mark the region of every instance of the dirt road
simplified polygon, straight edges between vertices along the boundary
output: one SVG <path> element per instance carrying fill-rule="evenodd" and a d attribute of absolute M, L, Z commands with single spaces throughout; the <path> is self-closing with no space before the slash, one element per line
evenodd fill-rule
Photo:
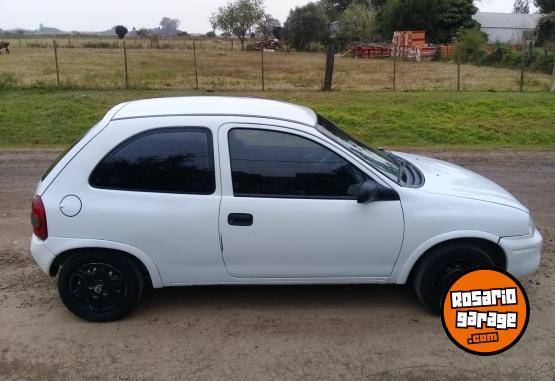
<path fill-rule="evenodd" d="M 545 239 L 541 269 L 523 282 L 531 302 L 531 319 L 526 333 L 520 342 L 506 353 L 492 357 L 472 356 L 455 347 L 443 332 L 440 320 L 421 308 L 410 288 L 394 286 L 343 286 L 197 287 L 148 291 L 134 313 L 123 321 L 105 324 L 88 323 L 71 315 L 58 299 L 55 281 L 40 271 L 28 254 L 30 200 L 39 176 L 56 153 L 30 151 L 26 152 L 0 152 L 0 379 L 30 378 L 39 379 L 236 379 L 400 379 L 409 376 L 413 379 L 553 379 L 555 375 L 555 244 L 555 152 L 489 152 L 451 153 L 436 151 L 427 154 L 455 162 L 484 175 L 503 185 L 531 209 L 535 220 Z"/>

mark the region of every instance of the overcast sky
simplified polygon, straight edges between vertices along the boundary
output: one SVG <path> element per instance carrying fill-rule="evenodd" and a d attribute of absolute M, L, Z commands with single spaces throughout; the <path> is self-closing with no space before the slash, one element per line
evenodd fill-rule
<path fill-rule="evenodd" d="M 212 12 L 228 1 L 224 0 L 85 0 L 0 0 L 0 28 L 5 29 L 21 28 L 30 29 L 38 29 L 39 23 L 69 31 L 100 31 L 108 29 L 117 24 L 125 24 L 130 30 L 133 26 L 138 27 L 156 27 L 163 16 L 180 19 L 181 23 L 180 30 L 203 33 L 211 29 L 208 20 Z M 289 11 L 292 7 L 308 3 L 308 0 L 265 0 L 266 11 L 283 22 L 286 18 Z M 482 0 L 477 3 L 481 11 L 496 12 L 512 12 L 513 0 Z"/>

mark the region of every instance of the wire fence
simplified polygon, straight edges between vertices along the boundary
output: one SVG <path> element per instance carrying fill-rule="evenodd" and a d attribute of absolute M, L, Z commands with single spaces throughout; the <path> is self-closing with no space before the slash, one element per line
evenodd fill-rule
<path fill-rule="evenodd" d="M 0 87 L 26 87 L 55 86 L 77 88 L 111 89 L 122 88 L 159 89 L 163 88 L 217 90 L 318 90 L 322 88 L 326 58 L 322 52 L 303 53 L 284 50 L 278 52 L 241 50 L 238 41 L 233 39 L 171 39 L 163 40 L 135 39 L 120 41 L 112 38 L 88 39 L 69 38 L 52 40 L 42 39 L 22 39 L 10 40 L 10 54 L 0 55 Z M 551 89 L 552 76 L 528 70 L 528 64 L 517 65 L 520 69 L 513 69 L 467 64 L 469 57 L 451 55 L 442 60 L 417 62 L 396 58 L 375 59 L 371 58 L 355 58 L 338 53 L 335 58 L 333 86 L 337 90 L 386 91 L 470 90 L 487 91 L 543 91 Z"/>

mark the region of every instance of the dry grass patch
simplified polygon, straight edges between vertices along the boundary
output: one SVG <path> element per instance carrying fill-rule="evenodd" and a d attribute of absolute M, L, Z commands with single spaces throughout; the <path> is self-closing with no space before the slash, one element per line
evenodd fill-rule
<path fill-rule="evenodd" d="M 261 88 L 261 61 L 260 52 L 229 50 L 228 41 L 216 42 L 204 41 L 197 53 L 197 64 L 200 88 L 216 90 L 255 90 Z M 178 40 L 174 49 L 128 49 L 129 79 L 131 87 L 159 89 L 165 88 L 192 89 L 195 85 L 192 51 L 187 40 Z M 100 88 L 114 88 L 123 87 L 123 53 L 121 49 L 93 49 L 59 47 L 58 51 L 61 83 L 71 87 Z M 265 84 L 267 89 L 280 90 L 321 89 L 325 59 L 323 53 L 279 53 L 265 53 Z M 32 86 L 56 83 L 54 56 L 52 48 L 17 48 L 17 43 L 11 55 L 0 55 L 0 87 L 7 77 L 10 83 Z M 366 91 L 391 90 L 393 86 L 393 60 L 356 59 L 337 56 L 334 85 L 337 90 L 361 90 Z M 457 68 L 455 64 L 442 62 L 405 62 L 397 62 L 397 91 L 455 90 L 457 83 Z M 463 65 L 461 71 L 462 90 L 515 91 L 519 89 L 520 71 L 470 65 Z M 526 73 L 525 87 L 526 91 L 542 91 L 550 88 L 551 76 L 537 73 Z"/>

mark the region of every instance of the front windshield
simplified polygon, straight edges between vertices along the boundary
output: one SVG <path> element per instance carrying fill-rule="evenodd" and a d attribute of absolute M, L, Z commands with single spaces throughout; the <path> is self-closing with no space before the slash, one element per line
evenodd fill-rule
<path fill-rule="evenodd" d="M 331 122 L 319 115 L 318 116 L 318 130 L 347 149 L 355 155 L 391 179 L 397 182 L 398 178 L 399 178 L 400 166 L 390 154 L 368 146 L 354 139 Z"/>

